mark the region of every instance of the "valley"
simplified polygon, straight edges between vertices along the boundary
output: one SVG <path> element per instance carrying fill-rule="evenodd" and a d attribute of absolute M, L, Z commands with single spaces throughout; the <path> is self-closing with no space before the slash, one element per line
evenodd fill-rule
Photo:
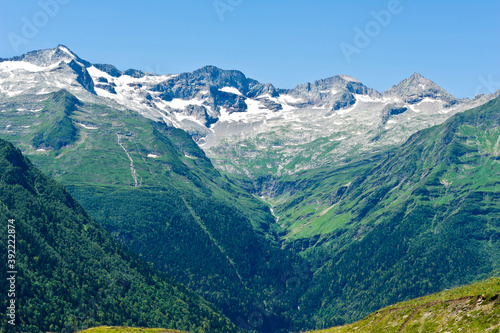
<path fill-rule="evenodd" d="M 156 282 L 166 277 L 184 286 L 196 306 L 213 309 L 196 318 L 183 311 L 184 324 L 160 326 L 159 314 L 138 318 L 102 317 L 101 325 L 164 327 L 200 332 L 217 330 L 197 325 L 217 317 L 223 331 L 296 332 L 352 323 L 392 304 L 496 276 L 500 270 L 500 99 L 499 92 L 470 99 L 457 99 L 418 72 L 381 94 L 349 76 L 338 75 L 285 90 L 247 78 L 243 73 L 207 66 L 188 74 L 159 75 L 133 70 L 120 71 L 112 65 L 92 64 L 61 45 L 53 49 L 34 51 L 13 59 L 0 59 L 0 138 L 11 142 L 43 173 L 63 185 L 82 207 L 78 208 L 115 249 L 128 249 L 139 267 L 147 267 Z M 50 319 L 44 327 L 69 327 L 69 323 Z M 34 183 L 28 187 L 37 195 L 50 195 Z M 39 237 L 42 243 L 50 232 L 41 223 Z M 6 151 L 15 151 L 6 142 Z M 18 214 L 31 215 L 20 208 Z M 27 182 L 14 176 L 15 182 Z M 23 168 L 33 168 L 27 161 Z M 443 303 L 428 305 L 440 308 Z"/>

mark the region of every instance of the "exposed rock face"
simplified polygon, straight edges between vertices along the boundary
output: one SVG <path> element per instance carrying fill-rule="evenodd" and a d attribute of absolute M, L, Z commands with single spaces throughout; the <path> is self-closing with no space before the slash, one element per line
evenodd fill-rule
<path fill-rule="evenodd" d="M 414 73 L 412 76 L 404 80 L 398 84 L 392 87 L 383 93 L 383 97 L 397 98 L 404 102 L 411 104 L 415 104 L 421 102 L 425 98 L 429 98 L 444 101 L 451 105 L 457 104 L 458 100 L 429 79 L 425 78 L 418 73 Z"/>
<path fill-rule="evenodd" d="M 84 66 L 74 60 L 72 60 L 67 64 L 77 75 L 76 81 L 86 90 L 94 94 L 96 94 L 94 88 L 94 82 Z M 63 66 L 67 63 L 61 62 L 61 66 Z"/>
<path fill-rule="evenodd" d="M 405 112 L 409 110 L 406 106 L 405 108 L 403 103 L 398 103 L 394 104 L 390 104 L 386 105 L 382 111 L 382 124 L 385 125 L 390 118 L 394 116 L 396 116 Z"/>
<path fill-rule="evenodd" d="M 122 72 L 118 70 L 115 66 L 107 64 L 94 64 L 93 66 L 102 71 L 110 75 L 111 76 L 116 78 L 121 76 L 122 74 Z"/>

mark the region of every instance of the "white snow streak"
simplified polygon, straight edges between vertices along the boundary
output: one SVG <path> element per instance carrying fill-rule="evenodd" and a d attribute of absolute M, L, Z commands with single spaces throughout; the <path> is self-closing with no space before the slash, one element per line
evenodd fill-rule
<path fill-rule="evenodd" d="M 116 132 L 117 137 L 117 141 L 120 146 L 125 152 L 130 161 L 130 166 L 132 178 L 134 179 L 134 187 L 137 187 L 141 185 L 138 182 L 138 175 L 135 169 L 134 168 L 133 160 L 126 149 L 123 145 L 120 140 L 121 138 L 119 134 L 117 133 Z"/>

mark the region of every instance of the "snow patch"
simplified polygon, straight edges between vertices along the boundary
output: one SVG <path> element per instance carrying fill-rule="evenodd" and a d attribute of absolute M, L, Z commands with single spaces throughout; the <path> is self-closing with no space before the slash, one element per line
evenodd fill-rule
<path fill-rule="evenodd" d="M 278 97 L 278 101 L 282 103 L 291 103 L 293 104 L 300 103 L 304 102 L 303 99 L 294 97 L 290 95 L 281 95 Z"/>
<path fill-rule="evenodd" d="M 174 114 L 177 121 L 183 123 L 181 122 L 188 121 L 194 122 L 196 123 L 203 127 L 205 127 L 205 126 L 200 120 L 193 116 L 190 116 L 179 113 L 176 113 Z"/>
<path fill-rule="evenodd" d="M 361 82 L 356 79 L 350 76 L 346 75 L 340 75 L 338 76 L 345 80 L 351 82 Z"/>
<path fill-rule="evenodd" d="M 381 100 L 381 102 L 386 103 L 395 103 L 402 102 L 402 99 L 398 97 L 383 97 Z"/>
<path fill-rule="evenodd" d="M 379 102 L 375 99 L 374 99 L 368 95 L 355 94 L 355 98 L 358 102 L 358 100 L 362 102 L 369 102 L 367 103 Z"/>
<path fill-rule="evenodd" d="M 47 69 L 47 67 L 43 67 L 32 64 L 28 62 L 22 61 L 5 61 L 0 63 L 0 70 L 11 71 L 19 70 L 33 72 L 39 72 L 43 71 Z"/>
<path fill-rule="evenodd" d="M 230 122 L 231 120 L 230 114 L 228 113 L 226 108 L 222 107 L 220 109 L 220 114 L 219 121 L 224 122 Z"/>
<path fill-rule="evenodd" d="M 170 107 L 174 109 L 185 109 L 187 106 L 192 105 L 196 105 L 200 106 L 202 105 L 204 101 L 200 99 L 196 99 L 186 100 L 176 98 L 169 102 L 166 102 L 166 104 Z"/>
<path fill-rule="evenodd" d="M 71 57 L 74 58 L 74 56 L 67 48 L 63 46 L 59 46 L 58 48 L 67 54 Z"/>
<path fill-rule="evenodd" d="M 148 154 L 147 157 L 153 158 L 157 158 L 161 156 L 153 154 Z"/>
<path fill-rule="evenodd" d="M 416 104 L 417 105 L 419 105 L 423 103 L 442 103 L 442 101 L 436 99 L 428 98 L 430 97 L 425 97 L 423 100 Z"/>
<path fill-rule="evenodd" d="M 413 112 L 420 113 L 421 111 L 416 108 L 415 105 L 407 104 L 409 105 L 406 105 L 409 109 L 413 111 Z"/>
<path fill-rule="evenodd" d="M 247 98 L 246 100 L 245 98 L 245 102 L 247 106 L 247 112 L 252 113 L 261 113 L 262 107 L 261 107 L 262 105 L 260 101 L 255 100 Z"/>
<path fill-rule="evenodd" d="M 356 98 L 356 102 L 350 107 L 346 109 L 342 109 L 337 111 L 339 114 L 344 115 L 349 113 L 354 110 L 357 106 L 359 102 L 358 98 L 357 100 Z"/>
<path fill-rule="evenodd" d="M 86 129 L 95 130 L 99 128 L 100 127 L 96 127 L 87 125 L 80 123 L 76 123 L 80 126 Z"/>
<path fill-rule="evenodd" d="M 114 77 L 105 72 L 100 70 L 97 68 L 93 66 L 92 66 L 88 68 L 87 67 L 87 71 L 92 78 L 96 81 L 96 78 L 103 77 L 107 79 L 109 81 L 114 79 Z"/>
<path fill-rule="evenodd" d="M 287 104 L 281 104 L 282 106 L 282 110 L 286 112 L 289 111 L 295 110 L 298 108 Z"/>
<path fill-rule="evenodd" d="M 243 96 L 237 88 L 231 87 L 227 86 L 229 87 L 224 87 L 218 90 L 220 91 L 228 93 L 237 94 L 235 95 Z"/>

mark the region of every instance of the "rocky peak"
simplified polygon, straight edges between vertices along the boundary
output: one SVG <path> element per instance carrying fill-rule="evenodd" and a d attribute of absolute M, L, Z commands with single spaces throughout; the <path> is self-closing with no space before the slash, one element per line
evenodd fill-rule
<path fill-rule="evenodd" d="M 123 73 L 114 66 L 109 64 L 93 64 L 94 67 L 110 75 L 111 76 L 116 78 L 121 76 Z"/>
<path fill-rule="evenodd" d="M 362 95 L 368 95 L 375 98 L 380 97 L 380 93 L 373 89 L 367 87 L 357 80 L 347 75 L 337 75 L 323 79 L 314 81 L 313 83 L 307 83 L 300 85 L 295 88 L 285 92 L 306 102 L 301 105 L 305 107 L 309 105 L 314 106 L 320 105 L 326 107 L 336 110 L 349 107 L 356 102 L 355 94 Z"/>
<path fill-rule="evenodd" d="M 406 103 L 413 104 L 420 102 L 426 97 L 447 102 L 451 104 L 455 103 L 458 100 L 435 83 L 418 73 L 415 73 L 384 92 L 382 96 L 386 97 L 397 98 Z"/>
<path fill-rule="evenodd" d="M 52 65 L 58 64 L 62 62 L 69 63 L 72 61 L 76 61 L 86 67 L 90 67 L 92 65 L 90 63 L 80 58 L 74 53 L 70 49 L 63 45 L 58 45 L 56 48 L 39 50 L 29 52 L 20 56 L 17 56 L 10 59 L 3 59 L 5 62 L 6 60 L 13 61 L 22 61 L 30 63 L 37 66 L 44 67 L 48 67 Z"/>

